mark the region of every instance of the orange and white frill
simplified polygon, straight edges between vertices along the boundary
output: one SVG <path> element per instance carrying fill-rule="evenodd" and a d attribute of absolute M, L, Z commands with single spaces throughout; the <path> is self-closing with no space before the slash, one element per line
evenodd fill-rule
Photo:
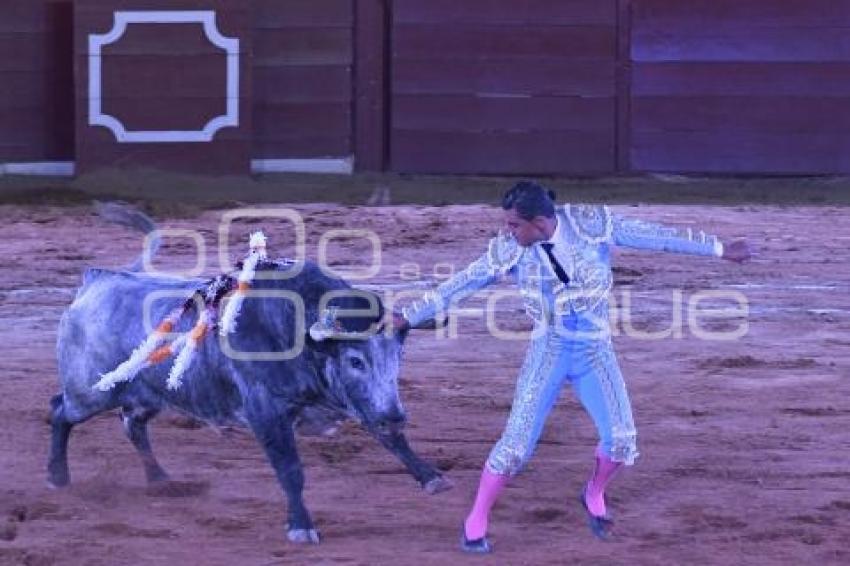
<path fill-rule="evenodd" d="M 237 290 L 227 302 L 219 323 L 219 332 L 221 336 L 225 336 L 236 331 L 237 321 L 245 298 L 256 274 L 256 269 L 259 262 L 267 259 L 266 244 L 266 236 L 261 232 L 256 232 L 251 235 L 249 247 L 250 249 L 248 257 L 244 260 L 242 269 L 238 277 Z"/>
<path fill-rule="evenodd" d="M 162 347 L 162 343 L 166 342 L 183 313 L 183 308 L 178 308 L 171 312 L 145 340 L 142 344 L 133 351 L 129 358 L 113 370 L 101 375 L 99 380 L 93 387 L 101 391 L 109 391 L 119 383 L 132 381 L 141 370 L 157 363 L 156 359 L 161 358 L 163 348 L 172 348 L 174 343 Z"/>

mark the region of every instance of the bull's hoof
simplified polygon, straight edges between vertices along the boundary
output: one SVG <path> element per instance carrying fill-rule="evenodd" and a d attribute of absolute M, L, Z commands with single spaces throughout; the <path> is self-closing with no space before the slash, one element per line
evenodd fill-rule
<path fill-rule="evenodd" d="M 69 485 L 70 481 L 68 479 L 62 480 L 56 480 L 52 478 L 48 478 L 47 483 L 48 488 L 56 490 L 65 488 Z"/>
<path fill-rule="evenodd" d="M 148 484 L 158 484 L 170 481 L 171 479 L 168 473 L 162 469 L 157 470 L 152 470 L 147 472 L 146 476 Z"/>
<path fill-rule="evenodd" d="M 70 475 L 67 467 L 62 468 L 58 467 L 55 469 L 51 467 L 48 471 L 47 485 L 52 489 L 60 489 L 68 486 L 70 482 Z"/>
<path fill-rule="evenodd" d="M 314 529 L 289 529 L 287 534 L 288 540 L 294 543 L 305 544 L 309 543 L 316 544 L 320 543 L 320 537 L 318 531 Z"/>
<path fill-rule="evenodd" d="M 430 495 L 434 495 L 452 489 L 454 486 L 453 482 L 441 476 L 437 476 L 424 484 L 423 487 L 424 491 Z"/>

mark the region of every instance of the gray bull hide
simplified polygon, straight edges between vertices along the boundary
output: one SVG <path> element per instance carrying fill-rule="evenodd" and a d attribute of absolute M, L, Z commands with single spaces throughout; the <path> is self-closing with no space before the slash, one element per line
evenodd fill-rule
<path fill-rule="evenodd" d="M 171 390 L 165 386 L 170 364 L 166 362 L 144 369 L 133 379 L 104 392 L 92 387 L 100 377 L 122 363 L 147 336 L 143 323 L 143 305 L 152 292 L 169 292 L 150 304 L 153 325 L 182 303 L 205 281 L 168 278 L 130 272 L 89 269 L 72 305 L 66 310 L 59 325 L 57 351 L 61 392 L 51 400 L 52 436 L 48 466 L 49 483 L 58 487 L 68 484 L 67 444 L 72 427 L 104 411 L 119 408 L 126 435 L 139 452 L 148 481 L 166 481 L 167 476 L 154 457 L 147 435 L 147 422 L 167 405 L 215 425 L 244 424 L 253 432 L 273 466 L 288 503 L 288 539 L 297 542 L 318 542 L 318 536 L 302 497 L 304 479 L 292 424 L 312 413 L 356 418 L 382 445 L 395 454 L 428 493 L 437 493 L 452 485 L 412 451 L 402 431 L 405 415 L 396 389 L 404 334 L 379 332 L 364 339 L 329 339 L 316 342 L 307 333 L 301 353 L 289 360 L 265 361 L 245 360 L 225 355 L 216 332 L 210 332 L 204 339 L 179 388 Z M 286 279 L 256 279 L 253 289 L 295 292 L 304 301 L 304 325 L 297 324 L 293 302 L 276 298 L 250 298 L 244 303 L 236 331 L 228 336 L 232 349 L 241 352 L 282 352 L 295 346 L 295 329 L 305 333 L 320 316 L 320 299 L 327 291 L 351 289 L 344 281 L 325 275 L 315 264 L 307 263 L 297 276 Z M 193 307 L 184 316 L 175 331 L 189 330 L 198 312 Z M 357 296 L 335 298 L 343 308 L 358 308 Z M 296 266 L 279 262 L 267 269 L 282 271 Z"/>

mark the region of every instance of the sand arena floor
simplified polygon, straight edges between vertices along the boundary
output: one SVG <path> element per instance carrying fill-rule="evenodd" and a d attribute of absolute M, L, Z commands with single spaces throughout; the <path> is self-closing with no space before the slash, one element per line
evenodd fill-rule
<path fill-rule="evenodd" d="M 489 337 L 483 320 L 466 310 L 456 340 L 421 331 L 409 338 L 401 378 L 402 397 L 409 411 L 408 435 L 416 451 L 442 468 L 456 488 L 433 497 L 424 494 L 396 460 L 350 422 L 333 437 L 303 437 L 299 447 L 307 478 L 306 501 L 325 540 L 319 546 L 296 546 L 284 540 L 284 498 L 254 438 L 241 429 L 213 430 L 174 412 L 165 412 L 152 424 L 153 447 L 174 481 L 149 489 L 138 459 L 115 414 L 104 414 L 74 429 L 70 443 L 71 487 L 57 492 L 46 488 L 44 470 L 49 438 L 47 402 L 56 391 L 55 330 L 62 311 L 70 302 L 85 266 L 121 267 L 141 251 L 140 235 L 102 222 L 88 206 L 2 205 L 0 303 L 0 563 L 40 565 L 151 564 L 529 564 L 602 563 L 644 564 L 849 563 L 850 555 L 850 225 L 843 207 L 614 206 L 616 211 L 648 219 L 701 227 L 727 238 L 747 236 L 760 254 L 744 266 L 712 259 L 618 250 L 615 297 L 631 297 L 632 329 L 614 338 L 635 410 L 642 458 L 611 486 L 610 501 L 617 520 L 616 541 L 606 544 L 591 539 L 575 497 L 588 472 L 595 437 L 590 423 L 567 387 L 552 414 L 537 452 L 528 469 L 509 488 L 492 515 L 491 534 L 497 550 L 489 561 L 457 552 L 459 527 L 473 496 L 481 464 L 504 425 L 525 343 Z M 308 257 L 315 258 L 320 235 L 333 228 L 372 229 L 381 239 L 382 265 L 368 284 L 397 288 L 402 264 L 419 263 L 423 280 L 464 265 L 479 254 L 498 223 L 500 211 L 486 206 L 420 207 L 356 207 L 333 205 L 297 205 L 307 227 Z M 687 324 L 687 303 L 694 294 L 708 290 L 743 293 L 749 304 L 747 335 L 735 341 L 698 340 Z M 208 244 L 207 274 L 218 273 L 218 227 L 222 209 L 157 219 L 163 227 L 199 230 Z M 328 263 L 337 268 L 364 268 L 370 245 L 361 238 L 333 242 Z M 260 225 L 268 232 L 273 255 L 291 255 L 293 235 L 281 220 L 239 224 L 232 243 Z M 161 269 L 189 268 L 196 261 L 190 240 L 168 239 L 155 264 Z M 638 340 L 633 331 L 659 331 L 669 326 L 676 303 L 686 309 L 682 337 Z M 505 329 L 522 329 L 527 325 L 518 305 L 507 301 L 498 319 Z M 730 330 L 741 319 L 706 321 L 711 331 Z"/>

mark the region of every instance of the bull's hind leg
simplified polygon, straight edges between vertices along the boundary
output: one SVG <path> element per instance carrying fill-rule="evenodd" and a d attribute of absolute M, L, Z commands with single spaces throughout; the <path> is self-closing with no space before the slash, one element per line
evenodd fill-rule
<path fill-rule="evenodd" d="M 47 468 L 48 476 L 48 484 L 52 487 L 59 488 L 68 485 L 70 477 L 67 459 L 67 448 L 70 434 L 73 424 L 66 418 L 64 403 L 62 394 L 58 394 L 50 400 L 51 412 L 51 442 Z"/>
<path fill-rule="evenodd" d="M 47 468 L 48 476 L 48 484 L 53 487 L 64 487 L 69 483 L 70 477 L 67 459 L 67 449 L 71 431 L 74 426 L 83 422 L 97 414 L 113 409 L 115 405 L 114 398 L 110 395 L 101 395 L 94 397 L 83 398 L 66 390 L 52 398 L 50 402 L 51 412 L 51 442 Z"/>
<path fill-rule="evenodd" d="M 141 407 L 122 407 L 120 415 L 124 426 L 125 433 L 136 449 L 141 457 L 147 479 L 150 483 L 166 481 L 170 478 L 167 473 L 159 464 L 153 453 L 149 439 L 147 425 L 148 421 L 158 414 L 159 408 Z"/>

